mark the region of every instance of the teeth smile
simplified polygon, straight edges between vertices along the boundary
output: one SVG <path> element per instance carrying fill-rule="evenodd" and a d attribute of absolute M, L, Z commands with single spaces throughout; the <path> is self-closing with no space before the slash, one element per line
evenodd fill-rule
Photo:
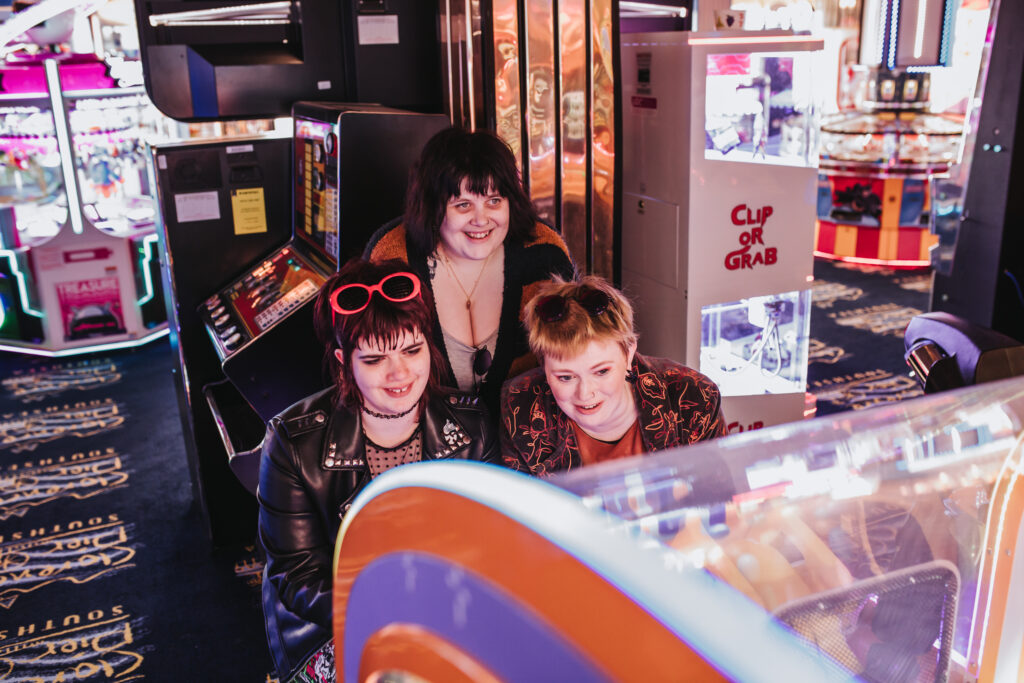
<path fill-rule="evenodd" d="M 410 389 L 412 385 L 409 385 L 404 387 L 395 389 L 396 388 L 386 388 L 385 391 L 391 394 L 398 395 L 407 393 Z"/>
<path fill-rule="evenodd" d="M 483 239 L 487 237 L 491 232 L 491 230 L 480 232 L 467 232 L 466 234 L 472 239 Z"/>

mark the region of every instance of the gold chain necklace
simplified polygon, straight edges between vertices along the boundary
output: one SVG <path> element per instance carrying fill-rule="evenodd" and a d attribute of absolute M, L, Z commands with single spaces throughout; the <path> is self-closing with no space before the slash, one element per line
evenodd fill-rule
<path fill-rule="evenodd" d="M 477 347 L 476 334 L 472 310 L 472 297 L 482 277 L 491 258 L 497 249 L 492 250 L 486 259 L 471 289 L 467 291 L 458 277 L 450 260 L 442 247 L 438 249 L 442 261 L 455 282 L 466 298 L 466 308 L 469 318 L 470 330 L 472 342 L 470 346 Z"/>

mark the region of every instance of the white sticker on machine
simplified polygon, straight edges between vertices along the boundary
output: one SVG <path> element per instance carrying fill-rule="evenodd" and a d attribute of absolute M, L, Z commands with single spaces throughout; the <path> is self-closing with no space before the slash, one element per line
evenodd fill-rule
<path fill-rule="evenodd" d="M 398 15 L 394 14 L 388 15 L 359 15 L 358 20 L 358 41 L 360 45 L 399 44 Z"/>
<path fill-rule="evenodd" d="M 216 220 L 221 217 L 219 205 L 218 191 L 206 191 L 208 192 L 184 193 L 174 195 L 177 220 L 180 223 L 210 220 Z"/>

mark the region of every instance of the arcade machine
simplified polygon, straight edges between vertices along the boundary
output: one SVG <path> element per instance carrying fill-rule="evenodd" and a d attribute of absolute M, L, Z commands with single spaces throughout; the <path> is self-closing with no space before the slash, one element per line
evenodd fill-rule
<path fill-rule="evenodd" d="M 158 230 L 163 257 L 168 317 L 171 324 L 171 348 L 177 359 L 174 376 L 187 458 L 193 491 L 215 545 L 243 538 L 252 528 L 244 517 L 256 514 L 251 494 L 240 483 L 229 467 L 228 453 L 245 452 L 261 439 L 263 423 L 237 392 L 220 400 L 220 407 L 239 434 L 247 424 L 249 433 L 236 436 L 237 444 L 226 452 L 218 422 L 214 419 L 203 390 L 231 389 L 199 313 L 199 307 L 219 288 L 235 279 L 239 273 L 288 241 L 291 235 L 291 136 L 273 133 L 260 136 L 151 145 L 153 186 L 159 203 Z M 250 191 L 263 188 L 265 231 L 246 234 L 235 230 L 231 194 L 237 190 Z"/>
<path fill-rule="evenodd" d="M 812 95 L 812 67 L 822 40 L 786 32 L 756 32 L 626 34 L 623 38 L 623 288 L 634 300 L 642 353 L 677 359 L 711 377 L 721 389 L 730 433 L 800 419 L 804 417 L 817 154 L 817 111 Z"/>
<path fill-rule="evenodd" d="M 1022 645 L 1024 584 L 1017 547 L 1023 542 L 1021 473 L 1024 437 L 1024 379 L 1016 378 L 852 413 L 778 426 L 669 451 L 599 464 L 544 480 L 479 463 L 435 462 L 396 468 L 375 479 L 357 498 L 344 519 L 335 552 L 334 621 L 337 680 L 351 682 L 406 675 L 413 680 L 478 681 L 578 680 L 599 681 L 870 681 L 877 683 L 1018 681 L 1024 666 Z"/>
<path fill-rule="evenodd" d="M 300 102 L 294 105 L 292 214 L 293 240 L 249 268 L 230 284 L 205 300 L 199 311 L 227 377 L 264 422 L 298 400 L 325 386 L 322 374 L 323 350 L 313 335 L 312 303 L 327 277 L 350 258 L 359 256 L 375 229 L 402 213 L 408 173 L 427 140 L 450 123 L 442 114 L 420 114 L 377 106 Z M 263 188 L 237 189 L 230 191 L 234 231 L 242 233 L 265 231 Z"/>
<path fill-rule="evenodd" d="M 937 269 L 934 276 L 930 309 L 949 313 L 1024 342 L 1024 301 L 1021 284 L 1024 279 L 1024 233 L 1020 228 L 1020 218 L 1024 213 L 1024 194 L 1020 190 L 1024 173 L 1024 121 L 1019 113 L 1024 110 L 1024 54 L 1021 50 L 1020 28 L 1024 23 L 1024 3 L 1001 2 L 993 5 L 993 13 L 987 36 L 988 65 L 979 81 L 980 109 L 973 110 L 970 129 L 976 137 L 963 203 L 953 241 L 952 261 L 947 269 Z"/>
<path fill-rule="evenodd" d="M 445 115 L 413 113 L 376 105 L 299 102 L 292 107 L 293 136 L 162 144 L 152 148 L 168 263 L 182 382 L 179 394 L 194 481 L 216 541 L 250 528 L 260 448 L 267 420 L 293 403 L 329 384 L 323 373 L 323 351 L 313 332 L 313 300 L 324 282 L 343 262 L 360 253 L 374 229 L 401 214 L 408 171 L 428 138 L 450 124 Z"/>
<path fill-rule="evenodd" d="M 167 334 L 166 314 L 162 305 L 152 197 L 146 179 L 143 137 L 163 129 L 163 122 L 141 88 L 141 76 L 123 56 L 70 53 L 53 47 L 69 40 L 77 9 L 52 16 L 52 4 L 15 14 L 4 27 L 4 41 L 11 40 L 27 25 L 30 38 L 49 49 L 31 53 L 27 50 L 11 51 L 0 66 L 0 299 L 0 349 L 49 356 L 62 356 L 141 344 Z"/>
<path fill-rule="evenodd" d="M 963 130 L 962 116 L 931 113 L 931 69 L 950 65 L 953 41 L 952 32 L 957 2 L 915 2 L 919 11 L 909 12 L 898 3 L 874 3 L 878 17 L 866 11 L 862 35 L 877 34 L 876 25 L 886 29 L 876 40 L 876 54 L 861 56 L 875 63 L 853 67 L 849 86 L 858 109 L 830 115 L 822 121 L 819 199 L 815 254 L 819 256 L 861 263 L 903 267 L 927 267 L 930 263 L 929 251 L 939 241 L 932 228 L 934 187 L 958 160 Z"/>
<path fill-rule="evenodd" d="M 265 419 L 326 384 L 311 322 L 311 297 L 340 262 L 360 252 L 371 231 L 402 213 L 407 169 L 427 138 L 450 121 L 442 112 L 441 49 L 437 34 L 437 5 L 413 0 L 380 2 L 300 0 L 291 3 L 247 1 L 214 7 L 185 0 L 134 2 L 147 91 L 157 108 L 180 121 L 199 122 L 292 116 L 293 138 L 273 136 L 154 146 L 154 184 L 159 191 L 173 349 L 179 360 L 176 381 L 193 489 L 215 545 L 252 539 L 255 527 L 255 480 Z"/>

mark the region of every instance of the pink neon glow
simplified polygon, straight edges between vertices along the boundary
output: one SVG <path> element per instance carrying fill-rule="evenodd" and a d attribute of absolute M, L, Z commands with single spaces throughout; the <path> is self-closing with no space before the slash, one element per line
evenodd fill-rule
<path fill-rule="evenodd" d="M 799 36 L 787 36 L 738 37 L 696 38 L 690 38 L 687 42 L 691 45 L 733 45 L 738 44 L 751 45 L 784 43 L 818 43 L 818 49 L 822 49 L 824 45 L 822 39 L 810 39 L 801 40 Z"/>
<path fill-rule="evenodd" d="M 910 269 L 923 268 L 931 265 L 929 260 L 887 259 L 841 256 L 815 250 L 813 256 L 833 260 L 862 265 L 883 266 L 893 268 L 901 268 Z"/>
<path fill-rule="evenodd" d="M 745 53 L 743 54 L 716 54 L 708 55 L 707 76 L 720 75 L 746 75 L 750 74 L 751 64 L 751 53 Z"/>
<path fill-rule="evenodd" d="M 106 64 L 93 55 L 45 55 L 28 57 L 18 56 L 8 57 L 6 62 L 0 69 L 0 86 L 4 93 L 47 95 L 47 91 L 44 61 L 43 57 L 59 59 L 59 69 L 63 90 L 70 91 L 114 88 L 117 84 L 107 74 L 108 69 Z"/>

